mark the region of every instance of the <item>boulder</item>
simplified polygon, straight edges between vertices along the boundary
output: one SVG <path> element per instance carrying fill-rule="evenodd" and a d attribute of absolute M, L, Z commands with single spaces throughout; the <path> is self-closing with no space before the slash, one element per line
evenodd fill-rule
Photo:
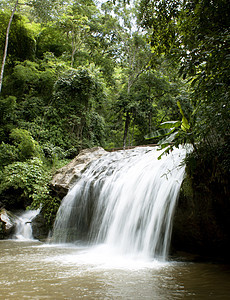
<path fill-rule="evenodd" d="M 108 153 L 107 151 L 100 147 L 94 147 L 94 148 L 82 150 L 72 161 L 63 167 L 59 169 L 53 177 L 51 183 L 51 187 L 59 196 L 61 198 L 65 196 L 70 188 L 73 186 L 79 177 L 82 171 L 84 171 L 89 164 L 93 161 Z"/>
<path fill-rule="evenodd" d="M 46 240 L 46 237 L 47 239 L 49 233 L 49 229 L 46 223 L 44 216 L 40 213 L 34 217 L 31 222 L 31 223 L 33 238 L 42 241 Z"/>
<path fill-rule="evenodd" d="M 13 233 L 14 229 L 15 229 L 17 216 L 16 216 L 12 213 L 3 208 L 0 211 L 0 239 L 8 238 Z"/>

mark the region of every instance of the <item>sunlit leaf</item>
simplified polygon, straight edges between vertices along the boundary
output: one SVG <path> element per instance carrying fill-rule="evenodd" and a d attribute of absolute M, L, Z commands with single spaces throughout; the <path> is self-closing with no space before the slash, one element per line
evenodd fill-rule
<path fill-rule="evenodd" d="M 150 139 L 162 137 L 171 133 L 175 130 L 175 128 L 171 129 L 167 128 L 164 128 L 157 130 L 146 135 L 145 134 L 145 139 Z"/>
<path fill-rule="evenodd" d="M 174 141 L 174 140 L 178 135 L 179 134 L 178 131 L 176 131 L 172 133 L 168 136 L 159 141 L 158 144 L 164 146 L 162 145 L 166 145 L 166 146 L 172 142 Z"/>
<path fill-rule="evenodd" d="M 181 121 L 167 121 L 160 124 L 161 129 L 162 128 L 175 128 L 181 126 Z"/>

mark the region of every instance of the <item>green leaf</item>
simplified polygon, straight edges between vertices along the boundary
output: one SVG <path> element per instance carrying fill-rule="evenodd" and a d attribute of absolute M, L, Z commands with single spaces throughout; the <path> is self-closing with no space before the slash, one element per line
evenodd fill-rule
<path fill-rule="evenodd" d="M 180 112 L 182 116 L 181 129 L 186 132 L 190 129 L 190 126 L 187 119 L 186 118 L 183 112 L 181 105 L 179 101 L 177 101 L 177 104 L 180 110 Z"/>
<path fill-rule="evenodd" d="M 162 146 L 166 145 L 166 146 L 170 144 L 170 143 L 174 141 L 175 138 L 179 135 L 178 131 L 171 133 L 170 135 L 164 138 L 157 143 Z"/>
<path fill-rule="evenodd" d="M 161 129 L 162 128 L 175 128 L 181 126 L 181 121 L 167 121 L 160 124 Z"/>
<path fill-rule="evenodd" d="M 182 119 L 181 129 L 186 132 L 190 129 L 190 126 L 186 118 L 184 116 Z"/>
<path fill-rule="evenodd" d="M 150 139 L 162 137 L 166 135 L 168 135 L 174 131 L 175 129 L 176 128 L 171 129 L 167 128 L 164 128 L 157 130 L 146 135 L 145 134 L 145 139 Z"/>

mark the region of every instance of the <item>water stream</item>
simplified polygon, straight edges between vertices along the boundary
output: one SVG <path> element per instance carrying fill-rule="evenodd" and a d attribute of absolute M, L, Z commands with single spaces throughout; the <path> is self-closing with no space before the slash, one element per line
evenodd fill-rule
<path fill-rule="evenodd" d="M 155 148 L 147 147 L 110 153 L 95 161 L 88 168 L 63 200 L 57 215 L 52 239 L 56 243 L 78 243 L 84 241 L 93 244 L 103 244 L 105 251 L 111 251 L 118 254 L 166 260 L 170 241 L 172 220 L 181 184 L 183 179 L 185 167 L 182 163 L 186 153 L 186 148 L 175 149 L 169 154 L 164 156 L 159 160 L 160 152 Z"/>
<path fill-rule="evenodd" d="M 40 209 L 36 210 L 30 210 L 22 212 L 18 214 L 17 213 L 16 226 L 15 232 L 12 238 L 15 239 L 23 241 L 33 240 L 33 235 L 32 231 L 31 222 L 39 212 L 41 210 Z"/>

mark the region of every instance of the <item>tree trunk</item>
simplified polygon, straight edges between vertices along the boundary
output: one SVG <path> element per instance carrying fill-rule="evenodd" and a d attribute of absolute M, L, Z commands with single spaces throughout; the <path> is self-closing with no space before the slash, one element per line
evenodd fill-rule
<path fill-rule="evenodd" d="M 126 114 L 125 125 L 123 139 L 123 149 L 127 148 L 126 147 L 127 138 L 128 134 L 128 131 L 130 123 L 131 119 L 130 121 L 130 115 L 128 111 Z"/>
<path fill-rule="evenodd" d="M 0 80 L 0 92 L 1 94 L 2 86 L 4 70 L 7 54 L 8 44 L 9 38 L 9 34 L 12 21 L 17 8 L 18 2 L 18 0 L 16 0 L 16 2 L 9 21 L 6 34 L 5 47 L 3 57 L 1 69 Z"/>

